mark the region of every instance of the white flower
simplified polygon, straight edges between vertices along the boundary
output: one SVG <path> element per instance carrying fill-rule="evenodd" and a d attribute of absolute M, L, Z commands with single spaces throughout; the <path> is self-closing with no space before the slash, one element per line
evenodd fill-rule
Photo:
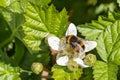
<path fill-rule="evenodd" d="M 48 36 L 48 43 L 50 47 L 54 50 L 58 50 L 58 52 L 61 46 L 60 45 L 60 39 L 58 37 L 54 36 L 50 36 L 49 38 Z M 97 46 L 97 43 L 94 41 L 83 41 L 85 46 L 85 49 L 83 53 L 87 52 L 93 49 Z M 62 56 L 58 58 L 57 57 L 56 63 L 59 65 L 63 66 L 67 66 L 69 59 L 70 58 L 66 55 L 65 55 L 63 56 Z M 71 23 L 68 28 L 66 32 L 65 36 L 72 35 L 77 36 L 77 31 L 76 26 L 72 23 Z M 74 61 L 83 68 L 88 67 L 89 67 L 89 66 L 85 64 L 83 60 L 77 57 L 78 58 L 73 58 L 73 62 Z M 83 47 L 79 47 L 80 49 Z"/>
<path fill-rule="evenodd" d="M 68 56 L 64 56 L 62 57 L 61 57 L 58 59 L 56 61 L 57 64 L 63 66 L 67 66 L 68 60 Z M 74 58 L 73 61 L 74 61 L 83 68 L 88 67 L 90 66 L 84 64 L 83 60 L 79 58 Z"/>

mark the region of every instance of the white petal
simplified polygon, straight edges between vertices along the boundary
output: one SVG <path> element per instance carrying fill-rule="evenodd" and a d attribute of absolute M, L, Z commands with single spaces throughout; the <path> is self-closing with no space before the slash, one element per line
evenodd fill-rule
<path fill-rule="evenodd" d="M 85 52 L 91 51 L 93 49 L 97 46 L 97 43 L 94 41 L 85 41 Z"/>
<path fill-rule="evenodd" d="M 78 64 L 83 68 L 89 67 L 89 66 L 84 64 L 83 60 L 79 58 L 75 58 L 74 61 L 78 62 L 76 63 Z"/>
<path fill-rule="evenodd" d="M 76 36 L 77 35 L 77 31 L 76 26 L 72 23 L 71 22 L 66 32 L 66 36 L 71 35 L 75 35 Z"/>
<path fill-rule="evenodd" d="M 59 46 L 60 40 L 58 37 L 52 36 L 50 37 L 48 37 L 48 43 L 51 48 L 55 50 L 59 50 Z"/>
<path fill-rule="evenodd" d="M 56 61 L 57 64 L 62 66 L 66 66 L 68 62 L 68 56 L 65 56 L 58 58 Z"/>

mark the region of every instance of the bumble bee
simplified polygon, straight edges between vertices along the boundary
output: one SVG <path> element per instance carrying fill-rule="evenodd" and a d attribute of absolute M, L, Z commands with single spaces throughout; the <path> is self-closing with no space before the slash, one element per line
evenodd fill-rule
<path fill-rule="evenodd" d="M 71 23 L 68 28 L 65 35 L 65 39 L 67 44 L 69 44 L 72 49 L 76 52 L 80 53 L 84 53 L 89 51 L 93 49 L 97 46 L 97 43 L 94 41 L 88 41 L 81 38 L 77 37 L 77 31 L 76 26 L 72 23 Z M 59 50 L 60 46 L 60 39 L 58 37 L 52 36 L 53 37 L 49 37 L 48 42 L 49 46 L 53 49 L 55 50 Z"/>
<path fill-rule="evenodd" d="M 84 53 L 89 51 L 95 48 L 97 44 L 95 41 L 88 41 L 81 38 L 77 37 L 77 31 L 76 26 L 72 23 L 71 23 L 68 28 L 66 32 L 66 43 L 70 44 L 71 48 L 75 51 L 79 53 Z"/>
<path fill-rule="evenodd" d="M 72 35 L 68 35 L 67 37 L 66 35 L 66 43 L 70 44 L 71 48 L 75 51 L 81 53 L 85 50 L 85 46 L 82 39 L 76 36 Z"/>

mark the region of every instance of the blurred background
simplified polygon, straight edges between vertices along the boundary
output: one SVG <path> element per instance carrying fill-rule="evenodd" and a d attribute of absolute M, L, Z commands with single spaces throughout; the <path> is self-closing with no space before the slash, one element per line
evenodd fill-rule
<path fill-rule="evenodd" d="M 69 21 L 75 23 L 76 25 L 81 24 L 85 24 L 83 23 L 90 22 L 92 20 L 96 20 L 98 16 L 98 15 L 102 15 L 106 16 L 108 11 L 113 11 L 118 9 L 118 7 L 117 0 L 52 0 L 52 2 L 50 3 L 54 4 L 58 11 L 59 9 L 59 11 L 62 10 L 64 8 L 66 8 L 68 12 L 69 17 L 70 15 Z"/>

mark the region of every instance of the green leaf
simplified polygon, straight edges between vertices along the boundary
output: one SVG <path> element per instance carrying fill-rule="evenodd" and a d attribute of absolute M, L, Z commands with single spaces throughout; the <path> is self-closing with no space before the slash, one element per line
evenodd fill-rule
<path fill-rule="evenodd" d="M 98 19 L 98 21 L 92 21 L 92 23 L 90 24 L 80 25 L 77 27 L 79 32 L 83 34 L 82 35 L 86 37 L 86 39 L 92 40 L 96 40 L 100 34 L 101 33 L 109 26 L 112 24 L 112 21 L 108 20 L 110 21 L 104 19 L 101 15 Z"/>
<path fill-rule="evenodd" d="M 39 5 L 43 6 L 46 5 L 52 1 L 50 0 L 29 0 L 30 2 L 36 5 L 41 6 Z"/>
<path fill-rule="evenodd" d="M 120 0 L 117 0 L 117 2 L 119 5 L 120 8 Z"/>
<path fill-rule="evenodd" d="M 0 80 L 21 80 L 20 75 L 19 77 L 20 73 L 20 68 L 18 67 L 12 67 L 9 65 L 2 63 L 0 63 Z"/>
<path fill-rule="evenodd" d="M 120 11 L 116 12 L 108 13 L 108 18 L 113 21 L 118 20 L 120 20 Z"/>
<path fill-rule="evenodd" d="M 58 67 L 54 66 L 53 68 L 52 66 L 52 71 L 53 73 L 52 78 L 54 78 L 56 80 L 78 80 L 81 76 L 82 72 L 82 68 L 80 68 L 76 71 L 68 71 L 61 67 Z"/>
<path fill-rule="evenodd" d="M 59 37 L 63 36 L 67 28 L 68 21 L 67 23 L 68 18 L 66 10 L 64 9 L 59 13 L 52 4 L 49 8 L 42 9 L 44 8 L 39 6 L 35 6 L 29 3 L 27 5 L 25 17 L 25 21 L 26 21 L 23 26 L 23 31 L 24 29 L 25 36 L 24 40 L 26 44 L 34 50 L 40 50 L 39 45 L 40 47 L 41 41 L 42 39 L 46 37 L 47 34 L 54 34 Z"/>
<path fill-rule="evenodd" d="M 16 34 L 16 33 L 19 29 L 19 28 L 23 22 L 24 20 L 24 18 L 22 14 L 12 12 L 8 9 L 0 7 L 2 8 L 0 8 L 1 20 L 1 28 L 0 32 L 4 34 L 1 35 L 4 36 L 3 39 L 0 39 L 4 41 L 0 44 L 0 47 L 2 47 L 12 41 Z M 4 38 L 5 36 L 5 40 Z"/>
<path fill-rule="evenodd" d="M 13 12 L 18 13 L 23 13 L 23 10 L 21 4 L 22 2 L 18 0 L 7 0 L 9 1 L 6 0 L 6 3 L 9 3 L 7 7 L 6 8 Z"/>
<path fill-rule="evenodd" d="M 113 23 L 114 24 L 108 27 L 107 28 L 104 33 L 103 33 L 99 36 L 97 41 L 98 43 L 97 50 L 99 54 L 104 61 L 107 61 L 108 59 L 113 62 L 114 62 L 119 65 L 120 65 L 120 59 L 119 61 L 120 58 L 117 56 L 120 56 L 120 45 L 119 47 L 120 43 L 120 28 L 119 24 L 120 26 L 120 21 L 115 21 L 117 22 Z"/>
<path fill-rule="evenodd" d="M 0 6 L 6 7 L 6 0 L 0 0 Z"/>
<path fill-rule="evenodd" d="M 25 49 L 26 49 L 24 45 L 19 39 L 15 39 L 15 53 L 13 57 L 14 57 L 13 62 L 14 60 L 14 65 L 18 65 L 16 66 L 20 65 L 20 62 L 21 64 L 25 53 Z"/>
<path fill-rule="evenodd" d="M 50 52 L 48 51 L 40 51 L 40 52 L 37 56 L 37 61 L 41 62 L 43 65 L 47 65 L 49 63 L 50 59 Z"/>
<path fill-rule="evenodd" d="M 4 18 L 0 12 L 0 36 L 4 36 L 5 37 L 0 37 L 0 43 L 4 42 L 4 41 L 10 37 L 12 33 L 11 28 L 10 30 L 9 26 Z M 0 45 L 0 47 L 1 47 L 1 46 Z"/>
<path fill-rule="evenodd" d="M 79 32 L 84 36 L 86 37 L 86 39 L 92 40 L 96 40 L 101 33 L 104 32 L 105 29 L 107 29 L 107 27 L 113 24 L 116 20 L 120 20 L 120 12 L 109 12 L 108 15 L 108 17 L 99 16 L 98 21 L 95 21 L 95 20 L 88 24 L 88 23 L 84 25 L 80 25 L 77 27 Z"/>
<path fill-rule="evenodd" d="M 35 54 L 30 54 L 29 51 L 26 50 L 26 51 L 23 58 L 22 57 L 22 62 L 20 62 L 20 65 L 22 69 L 27 70 L 31 70 L 31 66 L 33 62 L 37 62 L 36 61 L 37 54 L 33 52 L 31 52 Z M 40 57 L 40 54 L 39 55 Z"/>
<path fill-rule="evenodd" d="M 83 71 L 83 73 L 79 80 L 93 80 L 93 72 L 92 68 L 84 68 Z"/>
<path fill-rule="evenodd" d="M 84 36 L 86 37 L 86 39 L 92 40 L 96 40 L 99 36 L 100 34 L 104 32 L 104 30 L 106 30 L 108 26 L 111 26 L 116 20 L 120 20 L 120 12 L 109 12 L 108 15 L 108 17 L 99 16 L 98 21 L 93 20 L 95 21 L 91 21 L 93 22 L 88 24 L 87 22 L 85 25 L 78 25 L 78 27 L 77 27 L 79 32 Z"/>
<path fill-rule="evenodd" d="M 6 7 L 15 2 L 17 0 L 0 0 L 0 6 Z"/>
<path fill-rule="evenodd" d="M 1 62 L 10 63 L 11 60 L 10 57 L 9 58 L 6 52 L 2 50 L 2 47 L 0 50 L 0 60 Z"/>
<path fill-rule="evenodd" d="M 23 5 L 20 5 L 24 2 L 25 2 L 26 1 L 24 0 L 25 1 L 22 0 L 23 1 L 22 3 L 21 0 L 5 0 L 0 0 L 0 6 L 1 6 L 10 10 L 13 12 L 15 12 L 20 13 L 24 11 L 22 9 Z"/>
<path fill-rule="evenodd" d="M 96 8 L 95 13 L 98 14 L 99 14 L 106 11 L 114 11 L 116 7 L 115 3 L 113 2 L 109 3 L 105 3 L 101 4 L 97 7 Z"/>
<path fill-rule="evenodd" d="M 120 74 L 120 66 L 117 74 L 117 80 L 120 80 L 120 76 L 119 78 Z"/>
<path fill-rule="evenodd" d="M 101 61 L 97 61 L 93 68 L 94 72 L 93 70 L 94 78 L 94 80 L 117 80 L 117 76 L 118 66 L 114 64 L 110 63 L 106 63 Z"/>
<path fill-rule="evenodd" d="M 117 65 L 112 63 L 108 63 L 108 80 L 118 80 L 117 77 L 118 70 L 118 66 Z"/>
<path fill-rule="evenodd" d="M 5 7 L 9 6 L 11 3 L 15 1 L 16 0 L 0 0 L 0 6 Z"/>

